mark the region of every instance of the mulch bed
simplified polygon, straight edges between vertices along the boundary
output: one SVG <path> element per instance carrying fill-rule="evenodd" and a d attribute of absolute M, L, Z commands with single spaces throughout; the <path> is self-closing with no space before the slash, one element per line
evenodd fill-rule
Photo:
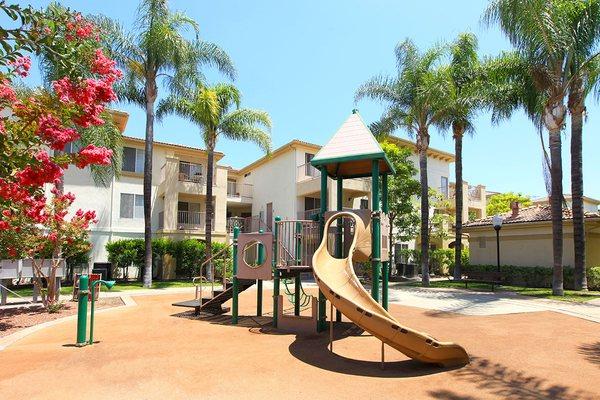
<path fill-rule="evenodd" d="M 4 337 L 23 329 L 42 323 L 73 315 L 77 313 L 77 302 L 73 302 L 69 301 L 64 303 L 64 307 L 58 312 L 54 313 L 49 313 L 40 305 L 12 308 L 0 309 L 0 338 Z M 120 297 L 100 298 L 96 303 L 96 310 L 120 306 L 124 304 Z"/>

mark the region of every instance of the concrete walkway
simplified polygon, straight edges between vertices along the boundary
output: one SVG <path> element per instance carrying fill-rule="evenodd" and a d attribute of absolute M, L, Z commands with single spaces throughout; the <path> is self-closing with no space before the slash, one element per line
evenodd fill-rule
<path fill-rule="evenodd" d="M 401 305 L 445 312 L 450 312 L 468 315 L 494 315 L 550 311 L 561 313 L 595 322 L 600 323 L 600 304 L 579 303 L 541 299 L 519 295 L 515 293 L 505 292 L 481 292 L 457 289 L 427 288 L 411 287 L 398 285 L 390 287 L 389 302 Z"/>

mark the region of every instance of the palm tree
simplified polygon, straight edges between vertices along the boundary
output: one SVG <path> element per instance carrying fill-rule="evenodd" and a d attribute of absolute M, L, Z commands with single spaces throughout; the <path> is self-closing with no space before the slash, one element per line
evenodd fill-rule
<path fill-rule="evenodd" d="M 455 145 L 455 232 L 456 237 L 455 244 L 455 256 L 454 279 L 460 280 L 462 275 L 461 266 L 463 200 L 462 155 L 462 147 L 464 134 L 474 132 L 473 119 L 482 105 L 481 92 L 474 89 L 478 86 L 477 78 L 479 74 L 478 70 L 480 66 L 477 54 L 477 38 L 473 34 L 463 33 L 450 45 L 451 60 L 448 69 L 448 76 L 449 96 L 446 100 L 447 108 L 444 117 L 439 125 L 444 128 L 451 128 Z"/>
<path fill-rule="evenodd" d="M 587 290 L 587 281 L 585 263 L 585 232 L 583 202 L 582 140 L 583 132 L 583 121 L 586 110 L 585 99 L 590 92 L 596 89 L 600 72 L 600 66 L 595 58 L 595 53 L 600 37 L 600 5 L 596 2 L 587 2 L 586 7 L 575 9 L 579 11 L 571 15 L 570 25 L 577 37 L 572 53 L 571 72 L 572 76 L 567 104 L 571 118 L 571 183 L 574 253 L 574 285 L 576 290 Z"/>
<path fill-rule="evenodd" d="M 554 3 L 535 0 L 520 1 L 514 0 L 492 0 L 484 15 L 484 20 L 489 24 L 496 22 L 529 67 L 529 71 L 543 100 L 543 110 L 540 117 L 542 122 L 549 133 L 549 138 L 551 169 L 551 204 L 553 248 L 553 295 L 563 295 L 563 231 L 562 208 L 563 188 L 562 153 L 561 132 L 564 126 L 567 109 L 564 103 L 570 82 L 571 72 L 571 58 L 570 49 L 575 39 L 565 23 L 568 19 L 568 7 L 557 7 Z"/>
<path fill-rule="evenodd" d="M 359 87 L 355 96 L 356 101 L 366 97 L 383 102 L 387 108 L 380 120 L 372 125 L 374 133 L 381 135 L 385 135 L 400 127 L 408 130 L 409 134 L 416 136 L 416 148 L 418 152 L 421 190 L 420 198 L 421 206 L 421 225 L 420 229 L 421 243 L 421 263 L 422 281 L 424 286 L 429 286 L 429 206 L 427 168 L 427 153 L 430 138 L 429 131 L 430 125 L 438 123 L 442 120 L 446 107 L 442 99 L 447 97 L 446 73 L 436 66 L 444 53 L 444 48 L 439 46 L 434 47 L 422 53 L 416 48 L 413 42 L 407 39 L 397 45 L 395 50 L 398 72 L 395 77 L 376 76 Z"/>
<path fill-rule="evenodd" d="M 214 153 L 219 136 L 232 140 L 239 141 L 249 141 L 255 143 L 264 151 L 269 153 L 271 149 L 271 142 L 270 135 L 271 121 L 269 116 L 266 112 L 252 109 L 240 108 L 241 94 L 235 86 L 228 84 L 219 84 L 212 86 L 205 86 L 200 84 L 192 90 L 179 96 L 173 95 L 160 101 L 156 117 L 160 119 L 169 114 L 175 114 L 191 122 L 199 128 L 207 151 L 207 174 L 205 228 L 206 252 L 206 260 L 210 259 L 212 255 L 212 229 L 214 216 L 213 195 Z M 213 275 L 210 261 L 208 267 L 211 280 Z"/>
<path fill-rule="evenodd" d="M 98 17 L 97 22 L 104 30 L 103 39 L 112 56 L 124 70 L 124 77 L 117 89 L 120 99 L 139 105 L 146 112 L 144 174 L 144 227 L 145 253 L 144 286 L 149 288 L 152 282 L 151 209 L 152 165 L 155 107 L 159 92 L 158 80 L 162 78 L 166 87 L 172 93 L 178 93 L 191 83 L 203 78 L 199 68 L 204 65 L 212 65 L 233 79 L 235 70 L 229 56 L 217 46 L 200 40 L 198 34 L 198 24 L 181 12 L 172 12 L 169 8 L 166 0 L 142 0 L 137 12 L 138 18 L 131 32 L 127 32 L 117 23 L 105 17 Z M 187 40 L 183 33 L 190 28 L 195 34 L 195 40 Z"/>

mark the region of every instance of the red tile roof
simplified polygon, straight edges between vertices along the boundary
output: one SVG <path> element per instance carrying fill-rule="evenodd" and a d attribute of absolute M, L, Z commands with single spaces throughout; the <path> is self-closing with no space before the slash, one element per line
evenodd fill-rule
<path fill-rule="evenodd" d="M 520 209 L 518 214 L 516 217 L 512 217 L 512 211 L 501 214 L 503 218 L 503 224 L 530 223 L 536 222 L 551 221 L 551 207 L 548 205 L 536 205 L 534 206 L 526 207 Z M 463 224 L 463 227 L 491 226 L 492 215 L 488 217 L 468 222 Z M 567 220 L 572 219 L 572 210 L 567 208 L 563 208 L 563 220 Z M 600 213 L 598 212 L 593 213 L 589 212 L 584 213 L 586 219 L 600 219 Z"/>

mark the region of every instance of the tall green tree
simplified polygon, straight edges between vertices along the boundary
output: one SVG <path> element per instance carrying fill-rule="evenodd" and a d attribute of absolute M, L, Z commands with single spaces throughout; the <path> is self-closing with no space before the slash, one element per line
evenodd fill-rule
<path fill-rule="evenodd" d="M 571 186 L 573 225 L 574 265 L 574 285 L 577 290 L 587 290 L 587 286 L 585 250 L 586 246 L 583 201 L 583 161 L 582 157 L 584 116 L 586 112 L 585 100 L 589 93 L 598 89 L 598 79 L 600 71 L 599 61 L 595 58 L 598 51 L 598 44 L 600 40 L 600 1 L 588 1 L 584 2 L 575 2 L 571 3 L 570 27 L 577 35 L 572 52 L 571 72 L 572 76 L 567 103 L 571 119 L 571 140 L 570 144 L 571 158 Z"/>
<path fill-rule="evenodd" d="M 390 228 L 389 235 L 389 249 L 394 249 L 393 244 L 397 241 L 407 241 L 413 239 L 416 235 L 418 231 L 419 218 L 415 211 L 413 199 L 419 195 L 419 182 L 413 178 L 418 172 L 411 159 L 412 154 L 412 150 L 406 147 L 400 147 L 394 143 L 389 141 L 382 141 L 381 146 L 390 161 L 396 170 L 395 174 L 390 176 L 388 182 L 388 197 Z"/>
<path fill-rule="evenodd" d="M 507 212 L 511 210 L 510 205 L 514 202 L 518 202 L 521 207 L 527 207 L 532 205 L 532 202 L 529 196 L 524 195 L 520 193 L 507 192 L 505 193 L 501 193 L 491 196 L 486 207 L 486 213 L 489 215 L 494 215 L 503 213 Z"/>
<path fill-rule="evenodd" d="M 472 134 L 474 130 L 473 120 L 483 104 L 481 91 L 476 90 L 484 83 L 478 82 L 480 65 L 477 53 L 478 44 L 475 35 L 468 33 L 462 33 L 450 46 L 450 63 L 448 67 L 448 96 L 446 100 L 446 113 L 440 124 L 442 128 L 451 129 L 455 145 L 455 233 L 456 237 L 454 279 L 461 279 L 462 274 L 461 267 L 462 261 L 461 256 L 462 242 L 463 204 L 463 161 L 462 156 L 463 138 L 466 133 Z"/>
<path fill-rule="evenodd" d="M 368 98 L 379 101 L 386 105 L 386 110 L 379 121 L 371 125 L 376 134 L 385 135 L 399 128 L 405 128 L 410 135 L 415 137 L 419 160 L 421 219 L 420 233 L 421 237 L 421 263 L 422 281 L 424 286 L 429 286 L 429 261 L 428 257 L 429 241 L 429 207 L 427 165 L 427 154 L 430 139 L 429 126 L 436 124 L 443 118 L 445 105 L 443 100 L 446 96 L 447 87 L 445 74 L 439 69 L 439 63 L 444 53 L 444 48 L 439 45 L 421 53 L 411 40 L 407 39 L 396 46 L 395 52 L 398 70 L 396 76 L 376 76 L 359 87 L 355 95 L 356 101 L 364 98 Z"/>
<path fill-rule="evenodd" d="M 191 122 L 199 128 L 207 151 L 207 175 L 205 227 L 206 251 L 206 256 L 209 260 L 212 255 L 212 229 L 214 218 L 213 192 L 214 152 L 219 137 L 224 137 L 231 140 L 252 142 L 256 144 L 264 151 L 268 153 L 271 149 L 271 142 L 270 135 L 271 121 L 269 115 L 263 111 L 244 108 L 240 108 L 241 94 L 235 86 L 228 84 L 218 84 L 214 86 L 199 85 L 193 89 L 179 96 L 170 96 L 160 101 L 157 116 L 160 119 L 169 114 L 175 114 Z M 208 269 L 212 278 L 212 270 L 210 262 Z"/>
<path fill-rule="evenodd" d="M 105 17 L 96 18 L 104 30 L 103 39 L 112 56 L 124 70 L 124 78 L 117 91 L 121 99 L 137 105 L 144 109 L 146 114 L 144 170 L 144 228 L 145 250 L 144 287 L 150 287 L 152 282 L 151 213 L 152 163 L 155 111 L 155 107 L 159 94 L 159 81 L 162 80 L 165 88 L 171 93 L 178 93 L 203 78 L 200 68 L 207 65 L 216 67 L 231 78 L 235 78 L 235 70 L 229 56 L 217 46 L 199 39 L 199 28 L 197 22 L 180 12 L 175 12 L 170 9 L 166 0 L 142 0 L 137 11 L 137 19 L 131 31 L 125 31 L 121 25 Z M 183 35 L 191 29 L 195 39 L 189 40 Z"/>
<path fill-rule="evenodd" d="M 543 106 L 540 118 L 549 135 L 550 157 L 552 231 L 553 241 L 553 294 L 563 296 L 563 229 L 562 210 L 563 186 L 562 153 L 561 132 L 564 126 L 567 109 L 565 102 L 572 78 L 577 73 L 572 69 L 574 44 L 577 40 L 578 32 L 572 29 L 572 5 L 585 7 L 586 0 L 554 0 L 550 1 L 538 0 L 492 0 L 484 15 L 484 20 L 489 24 L 497 24 L 515 48 L 519 56 L 526 62 L 537 92 L 542 100 Z"/>

